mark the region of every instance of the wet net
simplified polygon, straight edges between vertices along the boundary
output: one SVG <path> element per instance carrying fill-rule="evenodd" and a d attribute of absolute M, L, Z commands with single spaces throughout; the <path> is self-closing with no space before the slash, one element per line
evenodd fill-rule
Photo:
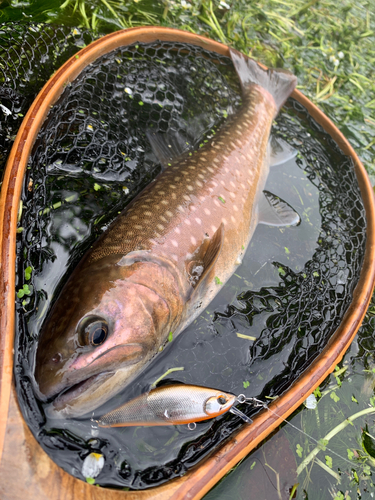
<path fill-rule="evenodd" d="M 67 277 L 89 246 L 127 204 L 161 170 L 145 137 L 148 129 L 174 134 L 197 148 L 211 137 L 230 113 L 240 105 L 240 92 L 230 59 L 187 44 L 156 42 L 151 44 L 137 44 L 116 50 L 94 62 L 66 89 L 49 114 L 39 134 L 30 160 L 24 185 L 23 208 L 17 244 L 18 260 L 18 331 L 16 343 L 16 383 L 25 418 L 41 444 L 57 463 L 70 473 L 82 479 L 82 461 L 91 452 L 101 452 L 105 458 L 105 467 L 96 482 L 102 486 L 141 488 L 153 486 L 184 473 L 242 425 L 237 417 L 227 414 L 213 421 L 199 423 L 195 431 L 172 428 L 111 429 L 98 433 L 88 421 L 70 421 L 60 425 L 46 421 L 42 406 L 33 393 L 31 367 L 41 325 Z M 309 247 L 304 239 L 298 238 L 293 247 L 288 229 L 263 228 L 259 230 L 242 266 L 207 311 L 177 339 L 171 343 L 133 385 L 117 397 L 119 401 L 138 395 L 170 367 L 184 367 L 164 380 L 216 387 L 237 394 L 243 392 L 262 399 L 282 394 L 321 351 L 340 323 L 351 301 L 363 260 L 366 237 L 366 218 L 352 162 L 297 101 L 292 99 L 277 119 L 273 132 L 297 148 L 299 154 L 284 184 L 285 198 L 294 196 L 305 228 L 317 235 Z M 55 28 L 65 39 L 61 47 L 77 47 L 74 35 Z M 266 248 L 277 248 L 263 265 L 258 255 L 267 253 Z M 298 186 L 292 179 L 299 177 Z"/>

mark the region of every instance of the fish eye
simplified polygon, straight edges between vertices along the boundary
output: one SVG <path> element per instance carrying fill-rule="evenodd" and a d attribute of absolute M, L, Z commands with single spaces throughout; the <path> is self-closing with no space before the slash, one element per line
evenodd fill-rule
<path fill-rule="evenodd" d="M 77 330 L 79 335 L 80 342 L 84 345 L 98 346 L 102 344 L 106 339 L 109 331 L 108 324 L 106 320 L 97 316 L 90 316 L 83 319 L 80 323 Z"/>

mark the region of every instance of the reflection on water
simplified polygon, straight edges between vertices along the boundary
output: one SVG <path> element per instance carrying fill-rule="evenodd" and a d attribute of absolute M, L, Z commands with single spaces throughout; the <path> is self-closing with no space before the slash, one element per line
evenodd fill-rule
<path fill-rule="evenodd" d="M 297 158 L 271 170 L 265 189 L 286 200 L 302 217 L 298 227 L 280 228 L 258 225 L 242 264 L 207 309 L 176 339 L 169 343 L 135 382 L 97 412 L 103 413 L 148 390 L 151 384 L 169 369 L 176 367 L 184 369 L 172 373 L 164 380 L 215 387 L 228 392 L 262 398 L 282 393 L 321 349 L 340 321 L 349 303 L 363 257 L 365 219 L 351 163 L 294 101 L 294 109 L 283 111 L 274 128 L 274 133 L 283 137 L 301 152 Z M 41 444 L 57 463 L 70 473 L 82 479 L 82 462 L 90 452 L 100 452 L 105 457 L 105 466 L 95 482 L 104 486 L 140 488 L 160 483 L 185 472 L 241 425 L 239 418 L 228 414 L 214 420 L 199 423 L 193 432 L 182 426 L 99 429 L 87 418 L 59 421 L 46 419 L 42 406 L 32 393 L 33 361 L 40 327 L 69 272 L 89 246 L 128 202 L 158 171 L 142 135 L 142 150 L 129 160 L 130 148 L 123 144 L 126 176 L 119 175 L 119 164 L 115 165 L 116 177 L 109 179 L 108 165 L 88 157 L 91 129 L 86 133 L 89 117 L 79 118 L 79 106 L 73 109 L 70 98 L 66 108 L 63 100 L 60 106 L 66 114 L 60 129 L 56 124 L 56 115 L 51 116 L 46 126 L 49 137 L 37 141 L 34 159 L 39 159 L 29 172 L 34 181 L 34 192 L 26 194 L 22 225 L 26 228 L 18 245 L 20 287 L 26 266 L 33 265 L 32 282 L 36 294 L 19 299 L 16 375 L 18 390 L 25 417 Z M 179 74 L 170 71 L 164 81 L 177 86 L 176 111 L 183 91 L 192 97 L 183 109 L 182 118 L 177 119 L 172 106 L 168 111 L 169 119 L 188 134 L 195 135 L 189 127 L 196 126 L 197 105 L 195 92 L 179 81 Z M 67 172 L 70 151 L 68 146 L 49 148 L 57 132 L 65 134 L 70 128 L 68 118 L 74 122 L 74 134 L 83 132 L 74 147 L 82 169 Z M 239 103 L 235 84 L 221 74 L 225 91 L 221 96 L 223 109 L 234 107 Z M 216 100 L 209 119 L 204 122 L 206 135 L 213 133 L 212 126 L 220 126 L 223 114 Z M 134 92 L 135 84 L 125 80 L 129 75 L 120 71 L 121 78 L 102 87 L 111 94 L 119 85 Z M 142 90 L 142 116 L 155 111 L 148 87 Z M 208 61 L 203 58 L 203 70 L 195 60 L 194 67 L 214 75 L 207 89 L 219 87 L 217 71 L 207 67 Z M 80 86 L 86 100 L 90 80 Z M 115 54 L 115 61 L 107 58 L 104 64 L 120 67 Z M 119 125 L 116 115 L 108 133 L 112 137 L 113 127 Z M 140 79 L 146 77 L 143 59 L 141 63 Z M 132 124 L 132 134 L 139 133 L 140 124 Z M 79 85 L 71 91 L 79 101 Z M 190 61 L 184 69 L 186 75 L 192 70 Z M 103 70 L 99 64 L 96 76 L 102 78 Z M 130 124 L 123 112 L 120 122 Z M 102 101 L 95 97 L 94 103 L 99 109 Z M 207 96 L 200 95 L 201 102 L 206 102 Z M 164 89 L 164 98 L 172 102 Z M 105 106 L 103 115 L 110 116 Z"/>

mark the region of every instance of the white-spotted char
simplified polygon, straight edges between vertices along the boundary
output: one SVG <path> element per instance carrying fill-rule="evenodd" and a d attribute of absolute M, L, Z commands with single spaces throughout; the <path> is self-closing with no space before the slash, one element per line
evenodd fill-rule
<path fill-rule="evenodd" d="M 130 383 L 145 367 L 173 332 L 174 339 L 208 304 L 236 269 L 258 223 L 281 225 L 295 224 L 299 219 L 289 206 L 270 193 L 262 195 L 269 168 L 269 137 L 273 119 L 297 83 L 294 76 L 279 70 L 264 70 L 254 61 L 232 50 L 231 56 L 240 80 L 243 94 L 242 105 L 236 114 L 228 119 L 212 139 L 192 154 L 173 159 L 170 164 L 119 216 L 84 257 L 65 285 L 42 329 L 36 356 L 35 381 L 40 399 L 54 399 L 49 408 L 49 414 L 57 417 L 82 415 L 98 407 Z M 152 147 L 163 161 L 163 138 L 151 136 Z"/>

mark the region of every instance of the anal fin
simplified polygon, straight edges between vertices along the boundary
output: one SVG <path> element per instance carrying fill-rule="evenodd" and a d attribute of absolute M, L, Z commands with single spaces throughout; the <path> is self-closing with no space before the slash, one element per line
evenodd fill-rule
<path fill-rule="evenodd" d="M 267 191 L 263 191 L 264 196 L 261 197 L 258 207 L 258 223 L 274 226 L 282 227 L 283 226 L 298 225 L 301 220 L 299 214 L 287 203 L 275 195 Z"/>

